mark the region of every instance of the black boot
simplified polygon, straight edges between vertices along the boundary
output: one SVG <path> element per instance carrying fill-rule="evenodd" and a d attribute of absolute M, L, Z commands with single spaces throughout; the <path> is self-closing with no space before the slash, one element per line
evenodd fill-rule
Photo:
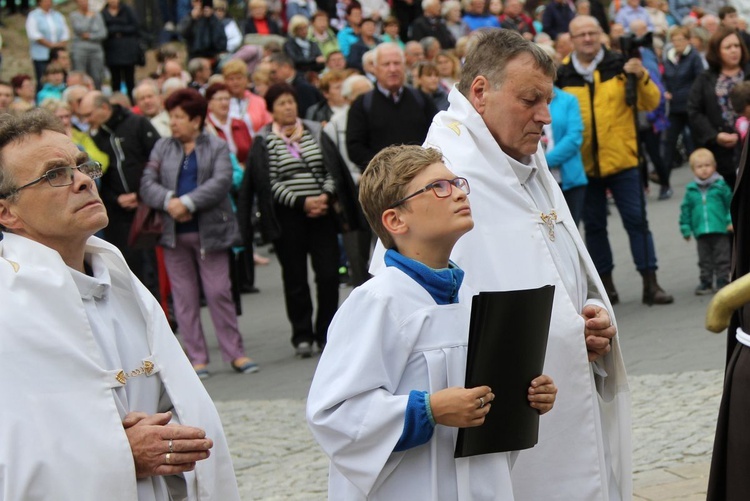
<path fill-rule="evenodd" d="M 611 273 L 607 274 L 600 275 L 604 288 L 609 298 L 611 304 L 614 305 L 619 303 L 619 296 L 614 285 Z"/>
<path fill-rule="evenodd" d="M 643 280 L 643 295 L 642 302 L 650 306 L 654 304 L 671 304 L 674 300 L 673 296 L 666 293 L 657 283 L 655 271 L 650 270 L 642 272 Z"/>

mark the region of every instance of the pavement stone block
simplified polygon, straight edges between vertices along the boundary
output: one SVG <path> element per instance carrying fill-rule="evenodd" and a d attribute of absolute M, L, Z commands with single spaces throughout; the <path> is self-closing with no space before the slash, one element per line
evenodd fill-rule
<path fill-rule="evenodd" d="M 706 496 L 707 482 L 705 478 L 698 478 L 694 479 L 681 479 L 672 483 L 652 486 L 643 488 L 638 490 L 638 494 L 647 499 L 656 501 L 679 500 L 686 501 L 700 498 L 701 497 L 704 501 Z"/>

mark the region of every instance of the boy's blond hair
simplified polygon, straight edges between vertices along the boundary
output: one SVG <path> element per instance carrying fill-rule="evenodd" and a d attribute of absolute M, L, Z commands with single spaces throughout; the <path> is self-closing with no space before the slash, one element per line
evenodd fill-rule
<path fill-rule="evenodd" d="M 359 200 L 365 215 L 370 225 L 387 249 L 395 248 L 395 243 L 391 235 L 382 224 L 382 214 L 392 205 L 408 195 L 406 191 L 409 183 L 421 172 L 430 165 L 444 161 L 442 153 L 434 148 L 424 148 L 412 145 L 401 145 L 387 147 L 381 151 L 370 161 L 361 178 L 359 189 Z"/>
<path fill-rule="evenodd" d="M 702 159 L 710 159 L 714 166 L 716 166 L 716 161 L 714 156 L 712 152 L 705 148 L 697 148 L 689 157 L 689 163 L 692 170 L 697 162 Z"/>

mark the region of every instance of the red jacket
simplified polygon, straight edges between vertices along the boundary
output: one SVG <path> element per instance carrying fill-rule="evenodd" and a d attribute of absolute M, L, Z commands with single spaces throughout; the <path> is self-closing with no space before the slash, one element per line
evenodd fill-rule
<path fill-rule="evenodd" d="M 234 118 L 230 119 L 232 137 L 236 150 L 235 154 L 241 165 L 244 166 L 252 144 L 252 137 L 244 121 Z M 226 141 L 227 138 L 223 130 L 213 121 L 210 115 L 207 118 L 208 126 L 215 132 L 217 136 Z"/>

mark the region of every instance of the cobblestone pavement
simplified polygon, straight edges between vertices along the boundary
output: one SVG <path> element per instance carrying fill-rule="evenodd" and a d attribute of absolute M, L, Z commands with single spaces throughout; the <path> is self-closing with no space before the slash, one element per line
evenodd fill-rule
<path fill-rule="evenodd" d="M 633 454 L 636 500 L 659 500 L 680 499 L 684 501 L 705 499 L 705 487 L 723 375 L 719 370 L 663 375 L 631 376 L 630 381 L 633 398 Z M 217 402 L 233 455 L 243 500 L 318 500 L 326 498 L 327 459 L 318 447 L 305 424 L 303 399 L 284 399 L 280 400 Z"/>

